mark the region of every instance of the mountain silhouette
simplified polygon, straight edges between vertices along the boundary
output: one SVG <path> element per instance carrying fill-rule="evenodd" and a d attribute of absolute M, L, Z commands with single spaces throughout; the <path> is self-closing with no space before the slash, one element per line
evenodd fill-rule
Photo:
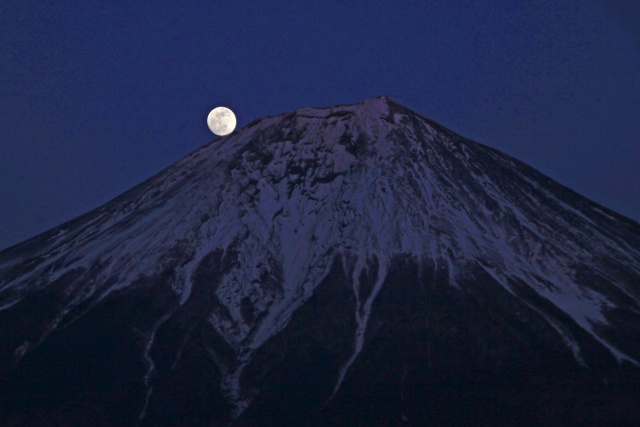
<path fill-rule="evenodd" d="M 300 110 L 254 121 L 242 129 L 202 147 L 150 179 L 95 210 L 0 253 L 0 424 L 10 426 L 236 426 L 631 425 L 640 419 L 640 225 L 576 193 L 512 157 L 461 136 L 384 96 L 357 104 Z"/>

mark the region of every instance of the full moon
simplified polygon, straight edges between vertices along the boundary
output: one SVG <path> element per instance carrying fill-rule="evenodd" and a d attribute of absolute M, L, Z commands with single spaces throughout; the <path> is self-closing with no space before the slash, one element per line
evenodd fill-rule
<path fill-rule="evenodd" d="M 210 130 L 215 134 L 219 136 L 229 135 L 236 128 L 236 118 L 233 112 L 228 108 L 220 106 L 212 110 L 207 117 L 207 123 Z"/>

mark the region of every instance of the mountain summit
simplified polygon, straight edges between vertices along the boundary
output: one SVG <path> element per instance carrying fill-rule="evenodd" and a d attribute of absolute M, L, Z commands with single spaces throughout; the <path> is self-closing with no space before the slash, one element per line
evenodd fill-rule
<path fill-rule="evenodd" d="M 630 422 L 640 419 L 637 403 L 640 393 L 640 225 L 581 196 L 508 155 L 462 137 L 384 96 L 352 105 L 301 109 L 291 113 L 257 120 L 229 136 L 210 143 L 98 209 L 0 253 L 0 421 L 2 425 L 182 426 L 357 425 L 600 425 L 603 421 Z"/>

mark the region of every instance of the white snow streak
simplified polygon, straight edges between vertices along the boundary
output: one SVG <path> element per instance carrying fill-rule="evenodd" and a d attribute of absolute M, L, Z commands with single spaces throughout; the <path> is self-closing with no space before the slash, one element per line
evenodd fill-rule
<path fill-rule="evenodd" d="M 372 306 L 381 289 L 386 277 L 388 259 L 382 254 L 376 254 L 376 259 L 378 263 L 377 277 L 372 289 L 369 294 L 363 299 L 360 287 L 360 275 L 366 268 L 368 257 L 366 254 L 360 254 L 352 274 L 352 279 L 354 294 L 356 298 L 356 307 L 355 312 L 356 324 L 356 328 L 354 340 L 354 351 L 339 371 L 337 380 L 333 391 L 328 400 L 331 400 L 340 387 L 347 372 L 363 348 L 368 323 L 371 313 Z"/>

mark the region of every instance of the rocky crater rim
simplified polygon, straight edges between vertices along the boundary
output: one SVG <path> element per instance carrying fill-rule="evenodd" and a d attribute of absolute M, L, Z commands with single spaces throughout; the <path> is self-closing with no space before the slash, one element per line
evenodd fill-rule
<path fill-rule="evenodd" d="M 268 116 L 256 119 L 252 121 L 243 128 L 237 130 L 234 134 L 240 134 L 244 129 L 253 127 L 266 120 L 275 119 L 280 119 L 287 116 L 309 118 L 329 118 L 333 116 L 357 114 L 371 118 L 381 118 L 389 120 L 393 113 L 397 113 L 407 115 L 412 115 L 427 119 L 399 102 L 387 95 L 380 96 L 366 99 L 356 103 L 346 104 L 337 104 L 330 106 L 319 107 L 311 106 L 303 107 L 290 112 L 286 112 L 272 116 Z"/>

